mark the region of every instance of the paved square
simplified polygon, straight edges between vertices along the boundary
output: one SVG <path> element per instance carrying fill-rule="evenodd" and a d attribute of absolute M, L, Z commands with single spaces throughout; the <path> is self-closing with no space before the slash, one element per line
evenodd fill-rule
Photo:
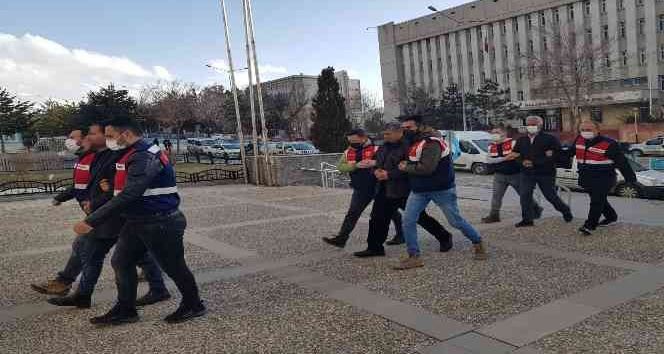
<path fill-rule="evenodd" d="M 402 273 L 389 269 L 405 251 L 402 246 L 387 247 L 387 258 L 356 259 L 349 253 L 366 247 L 369 207 L 358 224 L 345 250 L 329 247 L 319 239 L 337 232 L 350 198 L 349 190 L 326 190 L 314 187 L 260 188 L 238 185 L 182 188 L 183 210 L 190 224 L 185 235 L 186 259 L 198 278 L 203 296 L 211 311 L 208 316 L 186 324 L 168 326 L 160 320 L 176 306 L 178 299 L 141 310 L 142 322 L 117 328 L 95 329 L 86 320 L 110 308 L 116 293 L 108 258 L 90 310 L 61 309 L 45 304 L 45 297 L 29 290 L 29 283 L 51 277 L 65 264 L 73 237 L 70 226 L 83 215 L 74 205 L 51 207 L 48 199 L 0 203 L 3 220 L 0 230 L 0 353 L 94 352 L 99 353 L 192 352 L 199 353 L 423 353 L 657 353 L 663 350 L 661 317 L 664 280 L 664 230 L 652 224 L 623 223 L 597 232 L 592 238 L 582 238 L 574 232 L 580 221 L 565 225 L 559 217 L 544 218 L 535 228 L 516 230 L 512 225 L 520 213 L 513 201 L 505 204 L 501 224 L 481 225 L 478 220 L 489 211 L 486 191 L 459 187 L 460 209 L 488 240 L 492 257 L 486 262 L 472 261 L 470 243 L 455 231 L 455 248 L 447 254 L 437 253 L 437 242 L 424 232 L 420 232 L 426 267 Z M 436 207 L 429 207 L 433 216 L 442 218 Z"/>

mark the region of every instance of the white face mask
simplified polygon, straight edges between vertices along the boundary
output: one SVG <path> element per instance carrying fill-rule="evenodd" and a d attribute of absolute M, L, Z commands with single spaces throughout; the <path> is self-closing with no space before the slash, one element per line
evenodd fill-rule
<path fill-rule="evenodd" d="M 526 126 L 526 129 L 529 134 L 535 134 L 539 132 L 539 126 L 534 126 L 528 125 L 530 126 Z"/>
<path fill-rule="evenodd" d="M 584 139 L 589 140 L 593 139 L 596 135 L 594 132 L 588 131 L 584 131 L 579 134 L 584 138 Z"/>
<path fill-rule="evenodd" d="M 503 140 L 503 135 L 501 134 L 491 134 L 491 137 L 494 142 L 499 142 Z"/>
<path fill-rule="evenodd" d="M 81 148 L 76 140 L 69 138 L 67 139 L 66 139 L 64 144 L 67 151 L 68 151 L 71 153 L 75 153 L 79 151 L 80 149 Z"/>
<path fill-rule="evenodd" d="M 116 151 L 121 150 L 125 148 L 125 146 L 123 145 L 118 144 L 118 143 L 117 139 L 108 139 L 107 137 L 106 141 L 106 145 L 108 149 L 112 151 Z"/>

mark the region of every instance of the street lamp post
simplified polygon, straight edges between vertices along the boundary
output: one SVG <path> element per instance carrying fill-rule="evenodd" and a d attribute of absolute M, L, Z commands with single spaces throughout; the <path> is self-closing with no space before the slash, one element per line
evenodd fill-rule
<path fill-rule="evenodd" d="M 639 142 L 638 135 L 638 118 L 639 108 L 633 108 L 634 118 L 634 123 L 635 137 L 635 141 L 638 145 Z"/>

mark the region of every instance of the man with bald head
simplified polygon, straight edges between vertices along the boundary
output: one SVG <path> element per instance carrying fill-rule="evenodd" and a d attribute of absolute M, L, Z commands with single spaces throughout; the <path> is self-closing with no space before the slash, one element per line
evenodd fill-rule
<path fill-rule="evenodd" d="M 579 136 L 575 139 L 576 155 L 579 176 L 578 183 L 590 195 L 590 208 L 587 219 L 579 231 L 583 235 L 590 236 L 597 226 L 607 226 L 617 221 L 618 215 L 609 203 L 607 196 L 616 183 L 617 177 L 615 170 L 617 167 L 628 183 L 636 183 L 636 175 L 621 151 L 616 141 L 600 134 L 599 125 L 593 121 L 583 121 L 579 127 Z M 604 219 L 600 222 L 600 217 L 604 214 Z"/>
<path fill-rule="evenodd" d="M 534 226 L 533 220 L 536 216 L 533 211 L 533 192 L 537 185 L 540 189 L 545 198 L 562 214 L 565 221 L 570 222 L 574 219 L 568 205 L 564 203 L 558 195 L 555 188 L 556 164 L 557 156 L 560 150 L 560 143 L 557 138 L 542 131 L 543 121 L 540 116 L 529 116 L 526 120 L 527 135 L 518 139 L 512 153 L 508 158 L 513 159 L 518 159 L 522 165 L 520 198 L 522 211 L 522 220 L 514 226 L 519 227 Z"/>

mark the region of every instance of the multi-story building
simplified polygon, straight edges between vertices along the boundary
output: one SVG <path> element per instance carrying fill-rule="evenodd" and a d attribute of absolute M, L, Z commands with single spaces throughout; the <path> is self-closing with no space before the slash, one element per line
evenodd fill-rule
<path fill-rule="evenodd" d="M 526 54 L 545 50 L 552 45 L 549 33 L 584 33 L 574 39 L 583 46 L 584 40 L 587 47 L 606 45 L 597 63 L 606 62 L 603 74 L 593 78 L 597 88 L 585 99 L 583 116 L 595 119 L 610 127 L 616 127 L 623 123 L 620 119 L 631 114 L 637 108 L 648 115 L 649 101 L 654 103 L 653 116 L 661 115 L 660 92 L 664 87 L 662 76 L 664 69 L 664 0 L 525 0 L 480 0 L 401 23 L 390 22 L 379 27 L 380 58 L 386 119 L 397 116 L 402 112 L 404 96 L 411 85 L 425 89 L 436 98 L 450 85 L 460 86 L 467 92 L 476 91 L 485 80 L 492 80 L 508 91 L 510 100 L 520 105 L 524 109 L 544 116 L 548 130 L 572 130 L 567 120 L 570 110 L 560 97 L 551 97 L 551 92 L 538 90 L 536 76 Z"/>
<path fill-rule="evenodd" d="M 287 98 L 294 111 L 297 111 L 297 119 L 291 119 L 290 133 L 298 136 L 302 138 L 309 138 L 310 128 L 312 123 L 311 118 L 313 111 L 312 101 L 317 93 L 318 87 L 317 81 L 319 76 L 299 74 L 273 80 L 262 83 L 262 89 L 266 94 L 275 95 L 281 95 Z M 351 79 L 346 71 L 342 70 L 335 73 L 335 77 L 339 83 L 340 89 L 340 94 L 344 97 L 347 115 L 356 125 L 361 125 L 362 107 L 360 91 L 360 80 Z"/>

